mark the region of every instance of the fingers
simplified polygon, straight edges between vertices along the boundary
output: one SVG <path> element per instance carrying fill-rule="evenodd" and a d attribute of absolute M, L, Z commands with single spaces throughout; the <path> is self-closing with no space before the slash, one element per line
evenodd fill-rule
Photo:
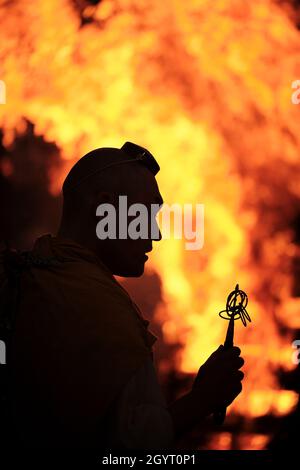
<path fill-rule="evenodd" d="M 203 371 L 208 370 L 215 373 L 220 374 L 224 376 L 230 373 L 230 374 L 242 368 L 244 364 L 244 359 L 240 356 L 241 352 L 240 347 L 234 347 L 227 349 L 221 345 L 209 358 L 206 362 L 202 367 Z M 201 367 L 199 371 L 200 373 Z"/>
<path fill-rule="evenodd" d="M 238 370 L 237 373 L 237 377 L 239 381 L 242 381 L 244 378 L 244 373 L 242 371 Z"/>
<path fill-rule="evenodd" d="M 236 369 L 241 369 L 239 368 L 243 367 L 244 363 L 244 359 L 241 357 L 237 357 L 239 358 L 234 359 L 231 361 L 230 362 L 233 368 Z"/>
<path fill-rule="evenodd" d="M 211 354 L 210 359 L 213 359 L 217 357 L 221 354 L 223 354 L 224 350 L 224 346 L 222 345 L 221 345 Z"/>
<path fill-rule="evenodd" d="M 222 353 L 228 357 L 232 357 L 234 358 L 240 356 L 241 352 L 240 348 L 235 346 L 232 347 L 227 349 L 225 349 Z"/>
<path fill-rule="evenodd" d="M 235 346 L 227 349 L 222 345 L 211 355 L 214 356 L 220 356 L 227 359 L 235 359 L 239 357 L 241 353 L 241 352 L 240 348 Z"/>
<path fill-rule="evenodd" d="M 244 376 L 244 375 L 241 371 L 237 371 L 232 378 L 231 384 L 226 394 L 227 396 L 225 400 L 227 401 L 226 407 L 227 405 L 228 407 L 242 391 L 242 384 L 241 382 Z"/>
<path fill-rule="evenodd" d="M 222 368 L 226 373 L 231 372 L 237 371 L 243 367 L 244 363 L 244 359 L 240 357 L 233 359 L 228 359 L 223 361 L 222 364 Z"/>
<path fill-rule="evenodd" d="M 222 399 L 221 398 L 221 403 L 217 406 L 220 407 L 225 407 L 225 408 L 229 406 L 242 391 L 242 384 L 240 381 L 230 388 L 230 391 L 225 392 Z"/>
<path fill-rule="evenodd" d="M 235 397 L 239 394 L 241 393 L 242 389 L 242 383 L 241 383 L 244 377 L 244 373 L 243 372 L 238 370 L 234 375 L 233 378 L 233 392 Z"/>
<path fill-rule="evenodd" d="M 241 382 L 244 378 L 244 373 L 241 371 L 237 371 L 232 374 L 230 379 L 228 380 L 231 380 L 231 383 L 234 390 L 237 389 L 242 386 Z"/>
<path fill-rule="evenodd" d="M 244 364 L 244 359 L 240 356 L 241 352 L 240 348 L 236 347 L 235 347 L 230 348 L 230 349 L 222 351 L 222 353 L 224 360 L 224 366 L 228 369 L 240 369 Z"/>
<path fill-rule="evenodd" d="M 242 384 L 243 383 L 239 382 L 234 389 L 234 396 L 235 394 L 234 398 L 236 398 L 242 391 Z"/>
<path fill-rule="evenodd" d="M 241 393 L 243 387 L 241 381 L 239 381 L 236 387 L 237 396 L 240 392 Z"/>

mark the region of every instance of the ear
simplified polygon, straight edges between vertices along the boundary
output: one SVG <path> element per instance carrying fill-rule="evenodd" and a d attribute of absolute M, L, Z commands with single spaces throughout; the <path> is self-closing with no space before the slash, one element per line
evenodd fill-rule
<path fill-rule="evenodd" d="M 97 206 L 98 205 L 102 203 L 112 203 L 113 201 L 113 197 L 111 193 L 103 191 L 101 191 L 95 194 L 95 200 L 98 202 Z"/>
<path fill-rule="evenodd" d="M 94 217 L 96 216 L 96 212 L 97 208 L 100 204 L 108 204 L 106 203 L 113 204 L 114 202 L 114 198 L 112 194 L 108 192 L 104 191 L 100 191 L 94 194 L 91 206 L 92 213 Z"/>

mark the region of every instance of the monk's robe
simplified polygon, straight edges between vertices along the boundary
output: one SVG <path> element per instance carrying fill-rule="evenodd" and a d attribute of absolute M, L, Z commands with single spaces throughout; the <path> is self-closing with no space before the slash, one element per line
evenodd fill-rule
<path fill-rule="evenodd" d="M 20 286 L 20 297 L 12 344 L 12 358 L 14 423 L 20 440 L 27 446 L 40 447 L 99 447 L 112 444 L 109 439 L 113 417 L 120 406 L 126 407 L 126 399 L 121 399 L 123 391 L 131 387 L 135 376 L 151 363 L 151 348 L 156 338 L 147 330 L 148 322 L 143 319 L 138 309 L 129 296 L 95 254 L 72 241 L 57 238 L 47 235 L 38 239 L 31 254 L 33 262 L 23 271 Z"/>

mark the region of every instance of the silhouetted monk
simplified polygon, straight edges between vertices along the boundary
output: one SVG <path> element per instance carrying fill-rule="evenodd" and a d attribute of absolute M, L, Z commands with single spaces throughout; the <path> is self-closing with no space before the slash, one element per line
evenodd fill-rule
<path fill-rule="evenodd" d="M 99 239 L 96 235 L 96 227 L 100 219 L 95 213 L 99 204 L 112 204 L 118 213 L 118 199 L 120 195 L 128 196 L 128 204 L 141 203 L 150 208 L 151 204 L 162 204 L 162 199 L 154 176 L 160 168 L 150 153 L 135 144 L 125 144 L 122 149 L 104 148 L 90 152 L 77 162 L 68 175 L 63 185 L 64 203 L 60 227 L 56 238 L 49 235 L 39 238 L 26 260 L 21 279 L 19 303 L 12 346 L 13 398 L 14 422 L 19 440 L 24 446 L 54 448 L 61 447 L 130 448 L 164 448 L 171 446 L 176 438 L 213 411 L 229 405 L 240 392 L 243 373 L 239 370 L 243 364 L 239 348 L 234 348 L 225 352 L 221 346 L 200 369 L 195 386 L 189 393 L 169 407 L 165 403 L 158 384 L 152 361 L 151 348 L 156 339 L 147 329 L 148 323 L 142 316 L 130 297 L 113 276 L 142 276 L 147 252 L 152 251 L 152 239 Z M 117 234 L 119 225 L 117 216 Z"/>

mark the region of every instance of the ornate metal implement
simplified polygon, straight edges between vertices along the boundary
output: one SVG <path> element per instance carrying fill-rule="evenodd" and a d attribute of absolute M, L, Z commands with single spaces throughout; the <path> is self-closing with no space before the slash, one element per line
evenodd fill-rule
<path fill-rule="evenodd" d="M 229 321 L 226 337 L 224 344 L 224 348 L 227 349 L 233 347 L 234 333 L 234 321 L 240 319 L 245 327 L 247 326 L 247 321 L 251 322 L 250 316 L 246 310 L 246 307 L 248 303 L 248 298 L 245 292 L 239 289 L 239 285 L 237 284 L 234 291 L 231 292 L 228 296 L 226 304 L 226 309 L 218 313 L 220 317 Z M 226 416 L 226 408 L 216 411 L 214 415 L 214 420 L 216 424 L 223 424 L 224 420 Z"/>

